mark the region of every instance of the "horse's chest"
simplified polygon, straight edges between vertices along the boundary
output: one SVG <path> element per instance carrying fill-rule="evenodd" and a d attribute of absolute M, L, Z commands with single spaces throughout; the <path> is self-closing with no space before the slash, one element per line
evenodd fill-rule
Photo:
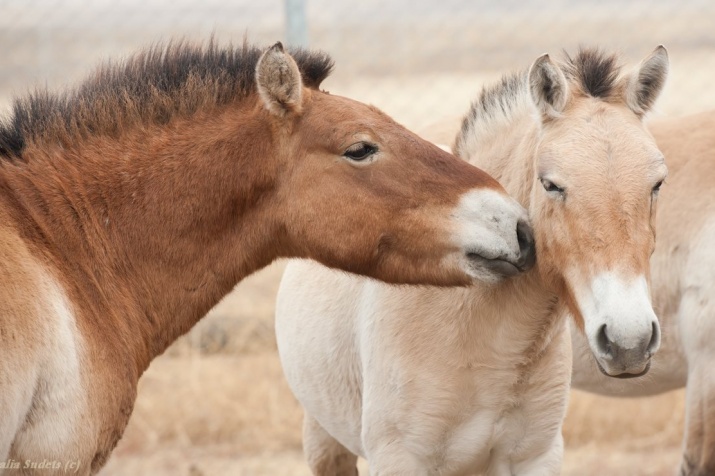
<path fill-rule="evenodd" d="M 528 423 L 523 412 L 523 397 L 505 382 L 515 382 L 516 378 L 511 374 L 498 379 L 485 379 L 484 386 L 479 385 L 478 396 L 472 405 L 463 405 L 460 423 L 454 425 L 451 431 L 446 432 L 444 443 L 445 453 L 442 458 L 448 466 L 479 471 L 486 469 L 495 450 L 505 446 L 518 445 L 521 433 L 528 430 Z M 457 475 L 462 471 L 456 471 Z"/>
<path fill-rule="evenodd" d="M 528 457 L 521 448 L 529 448 L 528 452 L 545 450 L 552 445 L 558 431 L 565 407 L 569 373 L 558 365 L 561 347 L 559 342 L 547 348 L 540 358 L 525 367 L 520 359 L 500 368 L 496 361 L 482 362 L 486 366 L 473 370 L 471 385 L 454 394 L 459 397 L 454 403 L 456 408 L 462 407 L 457 423 L 451 425 L 451 431 L 445 431 L 442 446 L 444 453 L 438 458 L 444 462 L 442 474 L 469 474 L 482 472 L 496 465 L 512 466 L 513 461 Z"/>

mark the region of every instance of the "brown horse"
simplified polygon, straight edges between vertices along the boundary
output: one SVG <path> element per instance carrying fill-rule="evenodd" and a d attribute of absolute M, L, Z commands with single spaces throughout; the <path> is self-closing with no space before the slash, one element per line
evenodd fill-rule
<path fill-rule="evenodd" d="M 251 46 L 220 48 L 212 43 L 207 48 L 180 44 L 146 50 L 119 65 L 106 65 L 76 89 L 61 96 L 40 92 L 16 102 L 12 116 L 0 126 L 0 389 L 0 461 L 18 462 L 22 472 L 33 473 L 24 463 L 47 460 L 60 465 L 78 461 L 81 475 L 98 471 L 121 436 L 135 401 L 137 380 L 153 358 L 184 333 L 244 277 L 281 256 L 311 257 L 325 264 L 392 282 L 461 285 L 478 275 L 489 280 L 527 268 L 533 260 L 533 239 L 523 211 L 490 176 L 411 134 L 375 108 L 318 90 L 333 65 L 327 55 L 298 51 L 291 56 L 278 44 L 263 52 Z"/>

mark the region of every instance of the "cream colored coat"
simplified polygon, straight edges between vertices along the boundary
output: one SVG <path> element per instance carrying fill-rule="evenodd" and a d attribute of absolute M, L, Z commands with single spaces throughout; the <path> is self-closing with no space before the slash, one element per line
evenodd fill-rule
<path fill-rule="evenodd" d="M 453 290 L 413 287 L 397 288 L 335 272 L 313 262 L 303 261 L 289 264 L 281 288 L 277 324 L 281 357 L 287 378 L 306 411 L 305 450 L 318 445 L 317 454 L 307 454 L 315 474 L 350 474 L 350 469 L 330 465 L 343 452 L 337 442 L 353 454 L 367 457 L 373 474 L 461 474 L 489 468 L 490 474 L 558 474 L 562 451 L 561 426 L 567 395 L 570 366 L 569 343 L 559 320 L 544 325 L 543 316 L 549 313 L 553 304 L 549 295 L 526 283 L 529 278 L 502 285 L 497 293 L 485 287 Z M 347 461 L 354 471 L 355 463 Z"/>

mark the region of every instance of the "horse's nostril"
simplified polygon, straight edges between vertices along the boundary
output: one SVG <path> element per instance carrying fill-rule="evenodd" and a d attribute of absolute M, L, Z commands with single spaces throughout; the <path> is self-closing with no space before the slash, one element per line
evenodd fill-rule
<path fill-rule="evenodd" d="M 517 237 L 519 244 L 522 249 L 527 248 L 532 246 L 534 242 L 533 233 L 530 224 L 524 220 L 520 220 L 517 224 Z"/>
<path fill-rule="evenodd" d="M 606 332 L 606 327 L 607 327 L 604 323 L 600 328 L 597 334 L 597 345 L 598 349 L 603 355 L 612 357 L 612 347 L 611 342 Z"/>
<path fill-rule="evenodd" d="M 649 343 L 647 347 L 647 353 L 650 355 L 654 354 L 658 350 L 660 343 L 660 333 L 659 326 L 656 321 L 653 321 L 652 326 L 652 332 L 651 337 Z"/>
<path fill-rule="evenodd" d="M 525 220 L 520 220 L 517 225 L 517 238 L 519 246 L 520 255 L 519 256 L 519 267 L 525 270 L 531 268 L 535 261 L 535 248 L 533 232 L 529 223 Z"/>

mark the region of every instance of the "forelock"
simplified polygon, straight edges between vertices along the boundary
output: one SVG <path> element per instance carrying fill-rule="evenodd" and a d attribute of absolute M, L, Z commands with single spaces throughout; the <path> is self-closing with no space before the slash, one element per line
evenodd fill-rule
<path fill-rule="evenodd" d="M 565 53 L 565 61 L 563 65 L 563 70 L 568 79 L 579 86 L 583 93 L 596 98 L 608 99 L 615 95 L 621 71 L 618 56 L 614 54 L 608 54 L 597 48 L 580 48 L 576 55 L 572 57 Z"/>

